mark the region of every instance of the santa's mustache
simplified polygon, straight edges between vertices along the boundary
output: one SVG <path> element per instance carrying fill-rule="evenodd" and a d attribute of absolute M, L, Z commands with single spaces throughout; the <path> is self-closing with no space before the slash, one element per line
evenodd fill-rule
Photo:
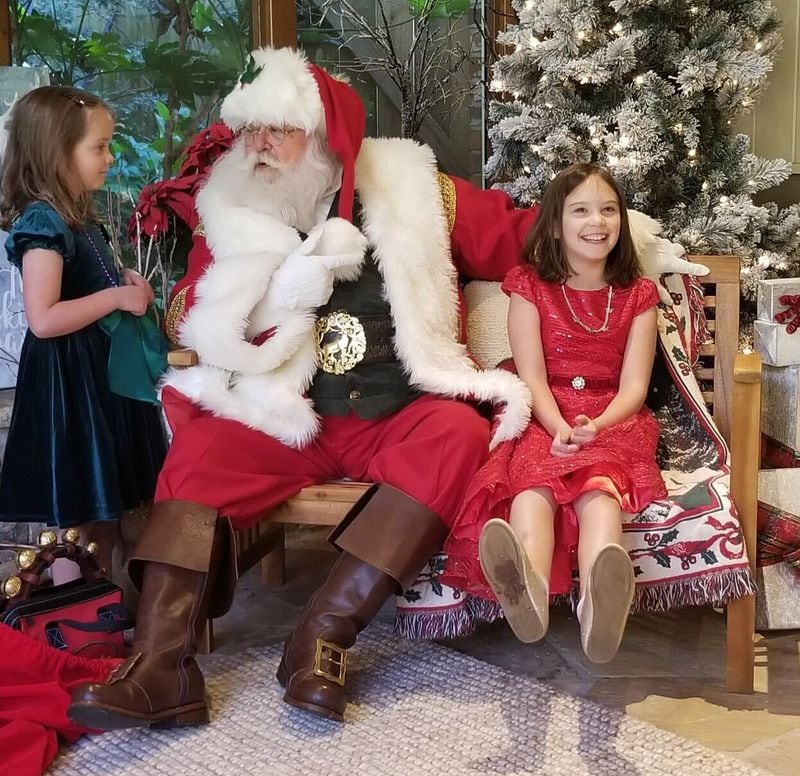
<path fill-rule="evenodd" d="M 254 166 L 266 166 L 276 170 L 283 170 L 287 165 L 279 159 L 268 150 L 264 150 L 255 155 L 255 161 Z"/>

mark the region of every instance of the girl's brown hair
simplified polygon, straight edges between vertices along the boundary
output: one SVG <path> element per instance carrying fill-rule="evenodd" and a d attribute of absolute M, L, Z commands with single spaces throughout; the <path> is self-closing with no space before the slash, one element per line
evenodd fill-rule
<path fill-rule="evenodd" d="M 42 200 L 50 203 L 58 212 L 70 228 L 79 229 L 94 216 L 90 193 L 75 192 L 76 175 L 72 165 L 73 151 L 85 134 L 89 109 L 102 108 L 113 115 L 111 108 L 97 96 L 81 90 L 63 86 L 43 86 L 29 92 L 13 104 L 10 120 L 6 124 L 8 135 L 0 172 L 0 226 L 8 229 L 16 217 L 33 201 Z"/>
<path fill-rule="evenodd" d="M 623 193 L 610 173 L 603 167 L 590 163 L 579 163 L 562 170 L 548 186 L 542 198 L 537 219 L 526 239 L 522 253 L 522 262 L 535 266 L 538 274 L 543 280 L 564 283 L 573 274 L 559 240 L 555 235 L 556 230 L 561 228 L 565 200 L 572 191 L 592 176 L 596 176 L 608 184 L 617 197 L 620 209 L 620 234 L 616 244 L 608 256 L 605 268 L 605 281 L 614 286 L 627 286 L 643 274 L 631 235 L 626 204 Z"/>

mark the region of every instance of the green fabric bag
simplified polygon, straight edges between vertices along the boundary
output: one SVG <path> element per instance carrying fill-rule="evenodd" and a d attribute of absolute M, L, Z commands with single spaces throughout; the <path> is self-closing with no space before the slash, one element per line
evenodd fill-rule
<path fill-rule="evenodd" d="M 128 312 L 117 310 L 102 318 L 99 323 L 110 339 L 110 350 L 108 364 L 108 375 L 110 388 L 114 393 L 129 398 L 150 403 L 159 404 L 156 387 L 161 376 L 167 367 L 168 344 L 155 322 L 146 315 L 136 316 Z"/>

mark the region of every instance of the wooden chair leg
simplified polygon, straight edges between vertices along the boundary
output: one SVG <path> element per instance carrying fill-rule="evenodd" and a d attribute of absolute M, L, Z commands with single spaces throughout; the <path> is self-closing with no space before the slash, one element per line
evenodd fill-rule
<path fill-rule="evenodd" d="M 282 586 L 285 580 L 285 529 L 283 525 L 275 525 L 276 533 L 275 545 L 262 559 L 260 564 L 262 581 L 268 586 Z"/>
<path fill-rule="evenodd" d="M 206 626 L 198 645 L 197 652 L 199 654 L 210 654 L 213 650 L 213 621 L 209 618 L 206 623 Z"/>
<path fill-rule="evenodd" d="M 755 613 L 755 596 L 750 595 L 730 602 L 727 606 L 726 688 L 728 692 L 741 693 L 752 693 L 754 689 L 754 648 L 753 644 Z"/>
<path fill-rule="evenodd" d="M 750 567 L 755 575 L 757 531 L 757 502 L 760 436 L 761 376 L 761 360 L 757 354 L 737 354 L 734 368 L 733 409 L 731 417 L 731 496 L 739 515 L 741 528 Z M 727 607 L 726 687 L 729 692 L 752 693 L 754 689 L 755 596 L 749 596 L 732 601 Z"/>

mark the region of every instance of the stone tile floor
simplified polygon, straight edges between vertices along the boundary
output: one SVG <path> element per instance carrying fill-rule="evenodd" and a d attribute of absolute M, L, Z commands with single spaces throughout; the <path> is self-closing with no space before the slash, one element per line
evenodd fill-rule
<path fill-rule="evenodd" d="M 587 662 L 581 650 L 576 618 L 567 610 L 553 609 L 549 633 L 543 642 L 530 646 L 518 642 L 503 621 L 485 627 L 472 637 L 446 642 L 452 647 L 488 663 L 534 677 L 568 693 L 583 696 L 719 751 L 724 751 L 781 776 L 800 775 L 800 631 L 771 632 L 759 637 L 756 648 L 756 692 L 752 695 L 733 695 L 724 691 L 725 617 L 705 607 L 657 615 L 642 615 L 631 618 L 621 650 L 612 663 L 601 667 Z M 233 652 L 285 639 L 313 590 L 324 579 L 335 555 L 325 544 L 326 529 L 294 529 L 287 532 L 286 583 L 280 587 L 265 588 L 256 567 L 242 577 L 232 612 L 214 623 L 215 650 Z M 394 619 L 391 602 L 378 616 L 389 623 Z"/>

